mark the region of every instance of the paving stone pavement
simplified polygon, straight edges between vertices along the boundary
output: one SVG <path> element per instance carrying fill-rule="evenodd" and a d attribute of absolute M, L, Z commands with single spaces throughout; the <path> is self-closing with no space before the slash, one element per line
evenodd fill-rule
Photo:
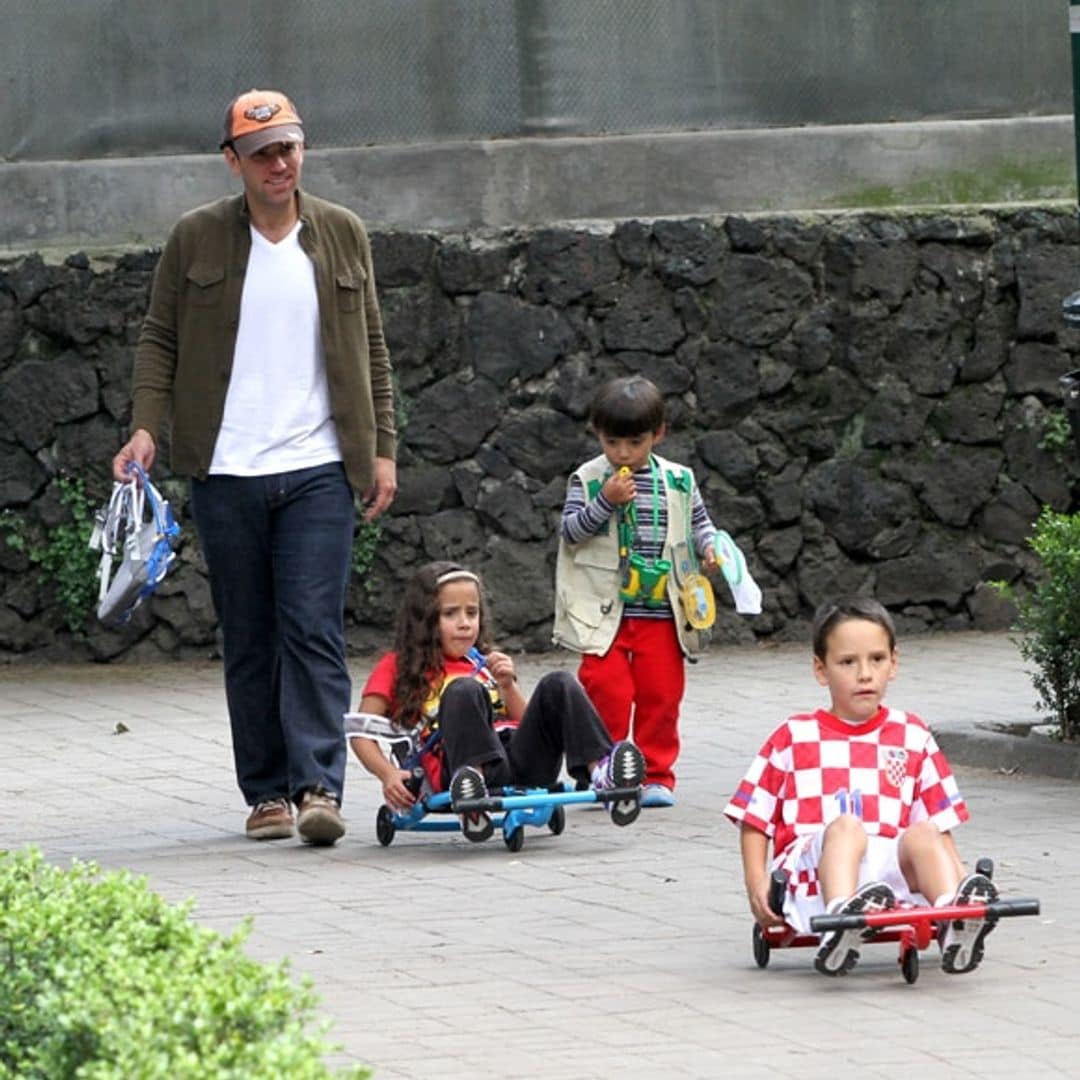
<path fill-rule="evenodd" d="M 248 951 L 262 961 L 285 959 L 314 982 L 341 1048 L 331 1061 L 371 1064 L 378 1080 L 609 1077 L 837 1077 L 1076 1077 L 1080 941 L 1060 935 L 1080 920 L 1080 785 L 1021 769 L 956 768 L 974 817 L 956 835 L 966 858 L 991 855 L 1002 895 L 1039 897 L 1042 915 L 1003 921 L 988 939 L 984 965 L 966 977 L 944 976 L 928 950 L 914 986 L 900 978 L 893 944 L 868 945 L 855 973 L 832 981 L 814 973 L 809 949 L 776 950 L 766 971 L 755 967 L 734 828 L 720 817 L 722 807 L 766 733 L 784 714 L 825 703 L 802 646 L 767 648 L 716 649 L 689 670 L 676 808 L 644 811 L 637 824 L 618 830 L 597 807 L 570 807 L 562 836 L 529 829 L 522 852 L 512 855 L 498 839 L 472 846 L 457 835 L 402 833 L 385 849 L 374 838 L 379 787 L 355 762 L 350 767 L 344 805 L 350 832 L 334 849 L 312 849 L 295 842 L 251 843 L 241 835 L 245 811 L 234 785 L 220 667 L 213 663 L 160 666 L 7 667 L 0 673 L 0 849 L 34 844 L 59 865 L 75 857 L 142 874 L 169 901 L 194 898 L 196 919 L 224 932 L 253 917 Z M 902 641 L 901 672 L 889 699 L 959 737 L 980 721 L 1032 719 L 1036 699 L 1015 647 L 1006 635 L 957 634 Z M 519 658 L 519 672 L 528 687 L 546 670 L 574 667 L 567 653 Z M 351 665 L 358 684 L 372 661 Z"/>

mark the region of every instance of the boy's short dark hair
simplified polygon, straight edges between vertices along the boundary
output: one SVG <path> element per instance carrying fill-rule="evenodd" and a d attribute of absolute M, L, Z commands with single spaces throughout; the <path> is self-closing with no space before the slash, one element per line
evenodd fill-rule
<path fill-rule="evenodd" d="M 884 606 L 872 598 L 863 596 L 851 596 L 823 603 L 816 611 L 813 623 L 812 639 L 814 655 L 820 660 L 825 661 L 829 636 L 840 623 L 852 620 L 865 620 L 881 626 L 887 632 L 890 650 L 896 647 L 895 625 L 891 616 Z"/>
<path fill-rule="evenodd" d="M 639 375 L 613 379 L 602 386 L 594 397 L 590 411 L 590 422 L 595 432 L 617 437 L 630 437 L 660 430 L 665 424 L 665 405 L 663 397 L 658 388 L 649 380 Z"/>

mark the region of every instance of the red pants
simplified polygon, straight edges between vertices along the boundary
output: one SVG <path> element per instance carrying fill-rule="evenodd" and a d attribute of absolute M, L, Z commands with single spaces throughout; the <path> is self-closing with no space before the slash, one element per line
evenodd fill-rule
<path fill-rule="evenodd" d="M 623 618 L 611 648 L 604 656 L 584 655 L 577 675 L 604 722 L 613 741 L 630 738 L 632 720 L 632 739 L 643 753 L 646 763 L 645 783 L 658 783 L 673 789 L 676 782 L 672 768 L 679 754 L 678 717 L 685 686 L 684 662 L 673 621 L 642 618 Z"/>

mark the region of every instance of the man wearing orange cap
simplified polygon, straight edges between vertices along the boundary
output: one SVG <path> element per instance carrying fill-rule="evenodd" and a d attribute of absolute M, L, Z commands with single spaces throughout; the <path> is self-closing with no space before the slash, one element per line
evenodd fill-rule
<path fill-rule="evenodd" d="M 171 417 L 171 463 L 174 471 L 191 477 L 191 503 L 223 636 L 226 689 L 238 783 L 250 808 L 245 833 L 257 841 L 290 837 L 297 831 L 308 844 L 331 845 L 345 832 L 340 809 L 347 755 L 341 719 L 350 706 L 351 688 L 345 661 L 343 615 L 358 497 L 369 522 L 389 507 L 396 491 L 396 444 L 391 367 L 383 335 L 368 237 L 360 220 L 349 210 L 300 191 L 305 142 L 302 121 L 290 99 L 276 91 L 250 90 L 229 103 L 221 149 L 243 192 L 195 209 L 179 219 L 163 249 L 135 356 L 131 437 L 112 462 L 115 479 L 126 480 L 131 461 L 150 471 L 164 424 Z"/>

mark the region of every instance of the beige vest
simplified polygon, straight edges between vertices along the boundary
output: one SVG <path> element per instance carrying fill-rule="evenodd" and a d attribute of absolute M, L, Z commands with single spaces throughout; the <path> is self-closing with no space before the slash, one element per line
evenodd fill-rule
<path fill-rule="evenodd" d="M 576 545 L 570 545 L 561 536 L 557 556 L 553 641 L 573 651 L 601 655 L 607 652 L 615 638 L 623 613 L 623 602 L 619 596 L 620 575 L 617 522 L 614 514 L 607 530 Z M 689 658 L 703 653 L 709 641 L 710 631 L 693 629 L 685 619 L 679 587 L 686 574 L 696 568 L 696 558 L 692 558 L 692 537 L 687 533 L 694 481 L 692 473 L 685 467 L 654 455 L 659 469 L 667 510 L 667 531 L 661 557 L 673 563 L 667 584 L 667 593 L 681 647 Z M 582 465 L 575 473 L 588 496 L 591 483 L 602 482 L 611 467 L 603 454 Z M 684 492 L 668 482 L 668 471 L 677 478 L 684 474 L 689 478 L 688 491 Z"/>

